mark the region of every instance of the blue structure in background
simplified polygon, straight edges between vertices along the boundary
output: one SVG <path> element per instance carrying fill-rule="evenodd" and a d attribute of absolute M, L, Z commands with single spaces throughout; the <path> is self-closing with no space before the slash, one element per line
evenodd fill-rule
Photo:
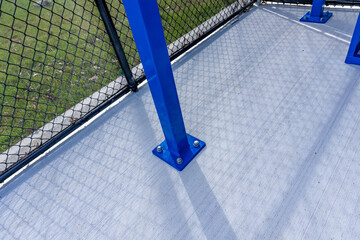
<path fill-rule="evenodd" d="M 306 13 L 300 20 L 300 21 L 305 22 L 324 23 L 326 23 L 328 19 L 332 16 L 332 13 L 328 12 L 324 12 L 323 10 L 325 2 L 325 0 L 313 0 L 312 8 L 311 11 Z"/>
<path fill-rule="evenodd" d="M 154 154 L 175 168 L 180 171 L 205 147 L 205 143 L 186 133 L 172 70 L 158 7 L 156 0 L 124 0 L 123 2 L 132 31 L 148 82 L 158 115 L 165 136 L 165 140 L 153 150 Z"/>
<path fill-rule="evenodd" d="M 355 28 L 350 45 L 347 56 L 345 62 L 345 63 L 352 64 L 360 64 L 360 12 L 359 14 Z"/>

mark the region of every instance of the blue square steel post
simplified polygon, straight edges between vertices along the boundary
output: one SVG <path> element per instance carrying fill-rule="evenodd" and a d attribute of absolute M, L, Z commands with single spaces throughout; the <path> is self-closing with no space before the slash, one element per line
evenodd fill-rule
<path fill-rule="evenodd" d="M 350 45 L 347 56 L 345 62 L 345 63 L 352 64 L 359 64 L 360 66 L 360 12 L 359 14 L 355 28 Z"/>
<path fill-rule="evenodd" d="M 205 143 L 186 133 L 172 70 L 160 16 L 158 6 L 156 0 L 123 0 L 124 6 L 137 47 L 143 66 L 158 115 L 165 136 L 165 140 L 153 150 L 153 154 L 180 171 L 205 147 Z"/>
<path fill-rule="evenodd" d="M 332 13 L 323 11 L 323 7 L 325 2 L 325 0 L 313 0 L 311 11 L 306 13 L 300 20 L 300 21 L 305 22 L 324 23 L 326 23 L 328 19 L 332 16 Z"/>

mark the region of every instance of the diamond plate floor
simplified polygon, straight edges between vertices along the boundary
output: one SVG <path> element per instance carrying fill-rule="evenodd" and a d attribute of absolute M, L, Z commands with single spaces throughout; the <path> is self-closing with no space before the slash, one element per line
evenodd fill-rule
<path fill-rule="evenodd" d="M 207 142 L 207 148 L 180 174 L 152 155 L 151 151 L 163 138 L 148 87 L 144 87 L 137 93 L 131 95 L 76 135 L 0 189 L 0 239 L 256 239 L 359 239 L 360 233 L 360 126 L 360 66 L 344 64 L 351 35 L 356 21 L 358 10 L 332 9 L 334 15 L 326 25 L 301 23 L 297 21 L 310 8 L 265 5 L 242 15 L 238 20 L 212 37 L 173 65 L 186 126 L 189 133 Z"/>

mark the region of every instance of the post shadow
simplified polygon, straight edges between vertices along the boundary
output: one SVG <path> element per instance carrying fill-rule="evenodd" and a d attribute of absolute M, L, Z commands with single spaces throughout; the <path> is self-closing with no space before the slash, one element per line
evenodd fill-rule
<path fill-rule="evenodd" d="M 280 233 L 289 224 L 288 219 L 291 217 L 300 201 L 302 195 L 306 190 L 310 179 L 314 172 L 325 149 L 333 134 L 336 125 L 341 119 L 342 115 L 355 92 L 360 82 L 356 79 L 351 79 L 348 83 L 340 99 L 333 109 L 326 122 L 323 126 L 313 145 L 308 153 L 305 157 L 296 174 L 289 182 L 290 188 L 283 194 L 283 198 L 272 212 L 273 216 L 269 216 L 268 220 L 260 230 L 254 239 L 262 239 L 267 238 L 271 239 L 276 233 Z"/>
<path fill-rule="evenodd" d="M 238 238 L 222 208 L 212 190 L 195 158 L 188 166 L 185 171 L 177 172 L 180 176 L 182 182 L 184 186 L 194 209 L 197 217 L 201 224 L 203 232 L 207 239 L 211 240 L 212 239 L 238 239 Z M 142 97 L 147 93 L 141 89 L 135 96 L 137 104 L 133 106 L 137 108 L 138 122 L 135 124 L 142 128 L 142 132 L 146 133 L 146 139 L 154 139 L 154 144 L 156 144 L 156 138 L 154 130 L 149 131 L 152 127 L 147 113 L 149 110 L 145 109 Z M 175 205 L 180 206 L 179 199 L 176 198 L 176 194 L 173 188 L 170 188 L 171 199 L 163 199 L 163 204 L 167 201 L 174 201 Z M 168 182 L 172 181 L 167 171 L 162 171 L 162 173 L 167 173 L 161 175 L 163 187 L 159 186 L 159 188 L 166 187 Z M 190 232 L 190 226 L 182 224 L 180 229 L 181 233 L 186 233 Z M 188 219 L 185 219 L 185 215 L 181 214 L 179 222 L 187 223 Z M 164 163 L 157 161 L 156 157 L 152 157 L 156 165 Z M 168 167 L 169 171 L 174 171 L 174 170 Z M 168 212 L 170 218 L 170 215 L 175 216 Z M 176 239 L 181 236 L 175 236 Z M 179 213 L 175 215 L 179 217 Z"/>
<path fill-rule="evenodd" d="M 233 228 L 216 197 L 209 184 L 200 167 L 196 161 L 193 161 L 186 170 L 180 173 L 180 176 L 195 211 L 197 217 L 201 224 L 203 232 L 208 240 L 212 239 L 216 240 L 221 239 L 238 239 L 238 238 Z"/>

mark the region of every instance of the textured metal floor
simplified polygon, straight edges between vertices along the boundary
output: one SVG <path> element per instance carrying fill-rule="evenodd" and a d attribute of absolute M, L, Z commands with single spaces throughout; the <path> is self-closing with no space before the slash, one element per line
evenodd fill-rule
<path fill-rule="evenodd" d="M 326 25 L 298 23 L 298 19 L 310 8 L 267 5 L 252 9 L 236 22 L 211 38 L 173 65 L 186 126 L 189 133 L 207 142 L 207 148 L 180 174 L 152 155 L 151 150 L 164 139 L 147 85 L 128 97 L 89 126 L 3 187 L 0 191 L 0 239 L 223 239 L 359 239 L 360 233 L 360 106 L 360 66 L 343 64 L 359 10 L 332 10 L 335 14 Z"/>

